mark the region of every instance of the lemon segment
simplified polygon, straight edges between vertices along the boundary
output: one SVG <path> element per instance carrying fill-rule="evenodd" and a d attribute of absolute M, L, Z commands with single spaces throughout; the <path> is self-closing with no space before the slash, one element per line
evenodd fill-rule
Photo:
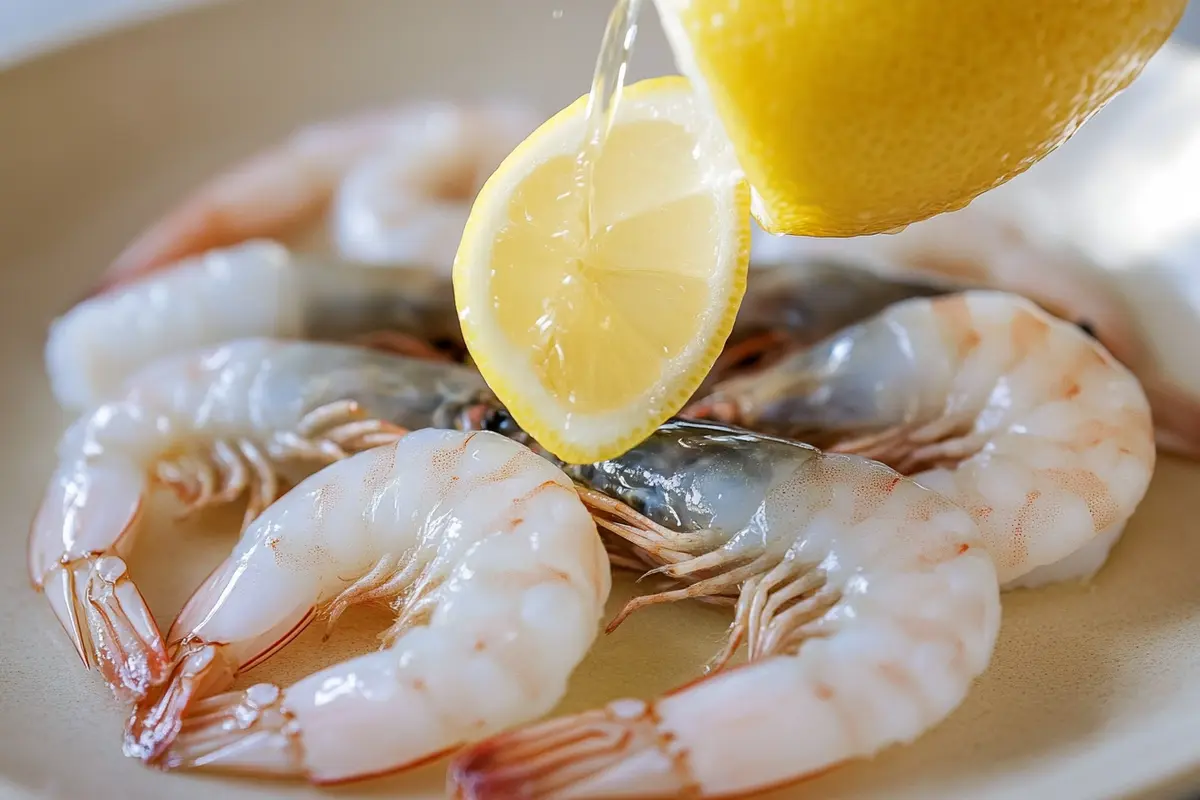
<path fill-rule="evenodd" d="M 749 191 L 732 149 L 717 123 L 698 105 L 686 79 L 669 76 L 626 87 L 609 138 L 593 168 L 593 202 L 588 230 L 584 193 L 577 184 L 577 155 L 585 134 L 586 95 L 544 124 L 508 157 L 483 188 L 472 209 L 454 265 L 454 286 L 463 334 L 475 365 L 518 423 L 550 452 L 567 462 L 584 463 L 620 455 L 681 408 L 707 374 L 728 335 L 744 290 L 749 240 Z"/>
<path fill-rule="evenodd" d="M 655 0 L 679 69 L 690 77 L 702 101 L 722 120 L 754 192 L 753 214 L 768 232 L 814 236 L 851 236 L 891 231 L 941 212 L 962 207 L 976 196 L 1018 174 L 1067 139 L 1094 112 L 1138 75 L 1147 60 L 1162 46 L 1183 13 L 1187 0 L 957 0 L 838 0 Z"/>

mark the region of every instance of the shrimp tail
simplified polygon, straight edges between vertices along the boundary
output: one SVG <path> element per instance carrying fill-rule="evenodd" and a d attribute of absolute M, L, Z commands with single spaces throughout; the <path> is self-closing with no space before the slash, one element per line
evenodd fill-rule
<path fill-rule="evenodd" d="M 138 758 L 148 763 L 165 766 L 171 764 L 159 764 L 173 742 L 184 728 L 184 717 L 201 698 L 224 691 L 232 684 L 237 671 L 237 663 L 222 645 L 193 642 L 185 645 L 167 680 L 159 684 L 136 703 L 126 728 L 123 749 L 126 756 Z"/>
<path fill-rule="evenodd" d="M 157 758 L 156 765 L 165 769 L 190 768 L 281 777 L 304 777 L 306 773 L 298 723 L 282 705 L 283 691 L 275 684 L 261 683 L 242 691 L 227 692 L 201 700 L 187 707 L 179 723 L 177 733 Z"/>
<path fill-rule="evenodd" d="M 141 472 L 120 461 L 94 463 L 81 459 L 64 462 L 51 481 L 30 531 L 29 566 L 35 588 L 43 592 L 85 667 L 98 669 L 119 699 L 132 702 L 167 675 L 170 665 L 161 635 L 145 601 L 128 574 L 127 564 L 121 556 L 139 527 L 146 482 Z"/>
<path fill-rule="evenodd" d="M 92 645 L 92 660 L 119 698 L 130 702 L 142 696 L 153 686 L 162 681 L 168 673 L 170 666 L 161 634 L 141 593 L 130 579 L 125 561 L 117 556 L 107 555 L 95 559 L 86 586 L 86 613 L 88 638 Z"/>
<path fill-rule="evenodd" d="M 505 732 L 464 749 L 452 760 L 448 773 L 448 795 L 459 800 L 495 800 L 517 797 L 533 800 L 560 797 L 585 798 L 628 796 L 631 788 L 636 786 L 637 796 L 691 796 L 698 793 L 685 750 L 673 747 L 671 734 L 661 730 L 653 703 L 630 699 L 613 701 L 606 707 Z"/>
<path fill-rule="evenodd" d="M 86 667 L 98 669 L 119 699 L 130 702 L 142 696 L 150 687 L 164 678 L 170 666 L 161 635 L 143 597 L 127 576 L 127 566 L 121 558 L 108 555 L 81 559 L 54 569 L 46 578 L 43 588 L 52 608 Z"/>

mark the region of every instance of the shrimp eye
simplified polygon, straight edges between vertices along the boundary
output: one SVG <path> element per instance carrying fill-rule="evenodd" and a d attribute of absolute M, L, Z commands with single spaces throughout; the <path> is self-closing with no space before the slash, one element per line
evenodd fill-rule
<path fill-rule="evenodd" d="M 1091 338 L 1095 339 L 1097 338 L 1095 329 L 1092 323 L 1086 320 L 1081 320 L 1076 322 L 1077 327 Z"/>

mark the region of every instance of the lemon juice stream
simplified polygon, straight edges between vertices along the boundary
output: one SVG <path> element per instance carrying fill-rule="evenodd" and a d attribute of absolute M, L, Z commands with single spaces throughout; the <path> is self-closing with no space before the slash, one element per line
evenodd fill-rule
<path fill-rule="evenodd" d="M 618 0 L 608 20 L 595 68 L 586 111 L 584 140 L 576 161 L 575 185 L 583 198 L 583 237 L 585 243 L 593 237 L 594 183 L 592 177 L 594 167 L 602 152 L 614 119 L 630 58 L 638 30 L 637 22 L 643 0 Z"/>

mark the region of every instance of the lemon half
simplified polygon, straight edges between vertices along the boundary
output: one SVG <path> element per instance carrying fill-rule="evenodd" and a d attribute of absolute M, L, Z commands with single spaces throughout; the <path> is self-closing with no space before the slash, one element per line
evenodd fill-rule
<path fill-rule="evenodd" d="M 1184 12 L 1185 0 L 658 0 L 654 0 L 680 70 L 691 79 L 700 98 L 722 119 L 755 192 L 753 214 L 768 232 L 812 236 L 851 236 L 889 231 L 968 203 L 972 198 L 1018 174 L 1067 139 L 1086 119 L 1133 79 L 1166 40 Z"/>
<path fill-rule="evenodd" d="M 613 458 L 638 443 L 686 402 L 712 366 L 729 333 L 744 291 L 749 245 L 749 190 L 732 148 L 715 121 L 698 104 L 686 78 L 670 77 L 644 81 L 625 88 L 606 144 L 594 165 L 590 238 L 585 231 L 585 197 L 577 185 L 577 155 L 585 136 L 586 95 L 543 124 L 502 163 L 480 192 L 471 210 L 454 264 L 453 281 L 463 335 L 476 366 L 519 425 L 554 455 L 573 464 Z"/>

